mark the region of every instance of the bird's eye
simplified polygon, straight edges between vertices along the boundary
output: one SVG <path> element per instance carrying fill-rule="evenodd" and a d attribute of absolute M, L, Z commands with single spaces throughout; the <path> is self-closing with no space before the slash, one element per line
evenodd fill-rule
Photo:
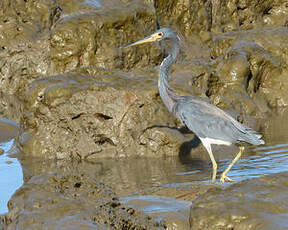
<path fill-rule="evenodd" d="M 163 35 L 162 31 L 161 33 L 160 31 L 158 34 L 159 37 L 162 37 Z"/>

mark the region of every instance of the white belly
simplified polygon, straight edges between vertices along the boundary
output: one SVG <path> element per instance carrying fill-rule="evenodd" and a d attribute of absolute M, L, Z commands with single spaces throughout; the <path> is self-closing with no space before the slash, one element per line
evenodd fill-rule
<path fill-rule="evenodd" d="M 220 145 L 224 145 L 228 146 L 232 144 L 231 142 L 219 140 L 210 138 L 200 138 L 200 140 L 201 140 L 203 144 L 211 144 L 209 145 L 213 144 Z"/>

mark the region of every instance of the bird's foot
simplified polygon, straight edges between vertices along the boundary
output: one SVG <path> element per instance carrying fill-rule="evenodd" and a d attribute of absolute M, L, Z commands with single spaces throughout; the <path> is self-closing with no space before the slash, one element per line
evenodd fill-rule
<path fill-rule="evenodd" d="M 222 174 L 220 180 L 221 183 L 229 182 L 233 182 L 234 180 L 225 175 Z"/>

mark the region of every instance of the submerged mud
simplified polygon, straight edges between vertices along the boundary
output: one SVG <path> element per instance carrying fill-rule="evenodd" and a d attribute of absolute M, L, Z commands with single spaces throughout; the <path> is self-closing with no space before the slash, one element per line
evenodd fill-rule
<path fill-rule="evenodd" d="M 128 196 L 130 197 L 125 197 L 120 200 L 130 207 L 132 207 L 138 210 L 142 210 L 150 215 L 157 217 L 157 219 L 164 219 L 167 227 L 167 229 L 176 229 L 189 230 L 190 228 L 188 218 L 189 212 L 190 202 L 187 202 L 166 197 L 152 196 Z"/>

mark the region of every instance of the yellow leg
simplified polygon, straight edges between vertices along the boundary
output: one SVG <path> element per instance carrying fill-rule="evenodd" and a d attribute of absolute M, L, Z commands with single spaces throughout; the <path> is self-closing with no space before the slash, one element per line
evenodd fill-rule
<path fill-rule="evenodd" d="M 240 147 L 239 148 L 239 152 L 230 164 L 221 175 L 220 182 L 224 183 L 226 181 L 234 181 L 231 179 L 227 176 L 226 175 L 232 167 L 241 156 L 244 150 L 244 147 L 242 146 Z"/>
<path fill-rule="evenodd" d="M 210 152 L 208 152 L 213 166 L 212 183 L 213 182 L 217 181 L 216 180 L 217 168 L 217 164 L 214 158 L 212 151 Z"/>
<path fill-rule="evenodd" d="M 202 143 L 206 149 L 208 153 L 213 166 L 212 182 L 215 182 L 216 180 L 217 168 L 217 164 L 215 160 L 214 156 L 212 152 L 211 145 L 210 143 L 206 143 L 208 142 L 204 139 L 200 138 L 200 139 L 202 142 Z"/>

